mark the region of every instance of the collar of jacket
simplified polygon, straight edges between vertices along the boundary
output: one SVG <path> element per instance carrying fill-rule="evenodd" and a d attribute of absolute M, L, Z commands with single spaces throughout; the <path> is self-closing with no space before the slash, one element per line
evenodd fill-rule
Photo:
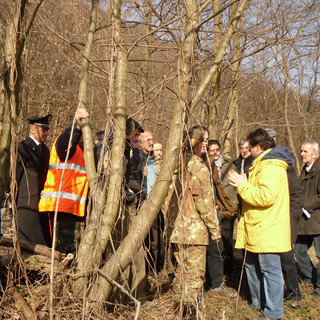
<path fill-rule="evenodd" d="M 151 160 L 149 159 L 154 159 L 155 157 L 154 153 L 152 150 L 148 156 L 142 149 L 140 149 L 143 155 L 143 156 L 147 161 L 147 159 Z"/>
<path fill-rule="evenodd" d="M 314 162 L 309 172 L 306 171 L 306 169 L 307 165 L 305 164 L 302 170 L 301 175 L 301 179 L 304 180 L 313 178 L 315 174 L 315 171 L 320 170 L 320 160 L 318 157 Z"/>
<path fill-rule="evenodd" d="M 269 149 L 268 149 L 262 152 L 253 159 L 252 166 L 253 166 L 258 162 L 268 153 L 273 149 L 271 148 Z"/>

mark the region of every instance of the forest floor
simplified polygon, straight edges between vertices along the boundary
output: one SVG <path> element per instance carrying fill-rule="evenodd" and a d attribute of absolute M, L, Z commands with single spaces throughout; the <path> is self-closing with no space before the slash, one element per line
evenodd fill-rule
<path fill-rule="evenodd" d="M 4 273 L 0 275 L 2 284 L 0 300 L 0 319 L 29 319 L 22 315 L 21 308 L 13 297 L 13 291 L 18 292 L 29 305 L 36 315 L 38 319 L 49 319 L 49 268 L 35 272 L 28 272 L 30 283 L 26 285 L 22 274 L 7 272 L 10 279 L 3 279 Z M 55 300 L 53 309 L 54 319 L 134 319 L 137 314 L 137 308 L 133 303 L 123 304 L 111 303 L 107 311 L 91 313 L 83 308 L 83 303 L 72 296 L 70 273 L 66 269 L 65 274 L 57 275 L 55 287 Z M 244 275 L 240 288 L 239 295 L 235 298 L 231 298 L 223 294 L 204 290 L 202 294 L 202 300 L 198 308 L 198 317 L 193 319 L 218 320 L 247 320 L 260 313 L 250 308 L 250 295 L 246 280 Z M 147 292 L 147 298 L 141 304 L 137 319 L 149 320 L 160 319 L 175 320 L 181 318 L 177 315 L 171 289 L 172 279 L 173 274 L 169 276 L 159 276 L 153 289 Z M 291 301 L 284 301 L 284 319 L 304 320 L 309 319 L 316 320 L 320 319 L 320 307 L 319 298 L 309 297 L 307 294 L 313 291 L 313 287 L 300 282 L 300 289 L 303 296 L 302 301 L 298 302 L 298 308 L 291 307 Z M 239 276 L 241 272 L 241 261 L 237 262 L 233 277 L 227 281 L 227 285 L 237 291 L 239 286 Z M 18 281 L 12 281 L 13 276 L 20 277 Z"/>
<path fill-rule="evenodd" d="M 47 266 L 36 271 L 28 271 L 28 283 L 22 270 L 14 268 L 9 264 L 7 268 L 1 267 L 0 272 L 1 285 L 0 290 L 0 319 L 50 319 L 49 290 L 50 259 L 42 259 L 39 255 L 35 257 L 39 263 Z M 239 287 L 242 265 L 242 254 L 239 250 L 235 250 L 235 267 L 232 276 L 226 281 L 227 285 L 239 293 L 236 298 L 231 298 L 221 293 L 215 293 L 209 290 L 203 290 L 201 303 L 198 307 L 198 316 L 194 319 L 217 320 L 247 320 L 260 313 L 250 307 L 250 295 L 245 275 L 245 273 Z M 72 294 L 72 273 L 70 269 L 57 274 L 54 293 L 55 297 L 54 306 L 51 310 L 54 319 L 113 319 L 117 320 L 124 319 L 134 319 L 137 314 L 137 306 L 132 303 L 124 304 L 111 303 L 107 310 L 93 313 L 86 310 L 83 306 L 82 300 L 75 299 Z M 161 319 L 170 320 L 181 319 L 177 314 L 171 290 L 173 274 L 167 274 L 163 272 L 153 281 L 152 289 L 147 292 L 147 298 L 141 302 L 138 319 L 147 320 Z M 303 296 L 302 301 L 298 302 L 298 306 L 292 307 L 290 301 L 284 301 L 284 319 L 307 320 L 320 320 L 320 299 L 306 295 L 313 291 L 313 287 L 300 282 L 300 290 Z M 21 312 L 22 308 L 15 297 L 22 296 L 36 316 L 35 318 L 29 318 Z M 0 246 L 0 255 L 9 257 L 13 250 Z M 316 266 L 318 262 L 312 246 L 309 252 Z"/>

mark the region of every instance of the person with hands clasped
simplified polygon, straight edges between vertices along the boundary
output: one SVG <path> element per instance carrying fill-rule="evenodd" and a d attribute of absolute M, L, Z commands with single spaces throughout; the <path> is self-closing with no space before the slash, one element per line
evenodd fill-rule
<path fill-rule="evenodd" d="M 289 192 L 287 172 L 288 165 L 293 164 L 294 159 L 293 155 L 287 148 L 280 146 L 275 147 L 275 142 L 267 131 L 260 128 L 249 134 L 247 138 L 249 142 L 251 154 L 254 159 L 249 170 L 249 179 L 244 173 L 240 174 L 234 171 L 228 173 L 230 184 L 236 188 L 243 201 L 242 212 L 238 227 L 237 238 L 235 248 L 246 250 L 245 261 L 245 268 L 252 300 L 252 308 L 263 311 L 263 315 L 256 316 L 250 319 L 281 319 L 283 315 L 283 297 L 284 293 L 282 272 L 280 258 L 280 253 L 291 251 L 290 213 Z"/>
<path fill-rule="evenodd" d="M 206 247 L 209 242 L 208 236 L 210 236 L 214 242 L 218 242 L 221 238 L 218 218 L 216 208 L 214 204 L 214 196 L 211 181 L 210 172 L 201 155 L 202 143 L 204 140 L 203 131 L 196 128 L 190 128 L 187 143 L 189 151 L 186 156 L 191 160 L 186 161 L 187 165 L 185 179 L 183 186 L 184 189 L 182 201 L 179 212 L 174 225 L 174 229 L 170 239 L 171 243 L 175 244 L 177 248 L 175 255 L 178 264 L 173 282 L 173 292 L 176 303 L 183 306 L 182 313 L 186 316 L 194 313 L 198 296 L 204 282 L 206 267 Z"/>

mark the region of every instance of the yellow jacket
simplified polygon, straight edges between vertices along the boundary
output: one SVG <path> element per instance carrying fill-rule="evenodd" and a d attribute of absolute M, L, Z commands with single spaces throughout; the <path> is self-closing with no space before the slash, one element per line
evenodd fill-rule
<path fill-rule="evenodd" d="M 238 228 L 236 247 L 240 249 L 246 248 L 248 251 L 256 253 L 269 253 L 286 252 L 291 250 L 290 235 L 290 213 L 289 194 L 287 172 L 288 163 L 293 164 L 293 157 L 291 152 L 284 147 L 278 147 L 266 150 L 255 159 L 249 171 L 249 177 L 247 182 L 241 183 L 237 190 L 243 201 L 242 213 Z"/>

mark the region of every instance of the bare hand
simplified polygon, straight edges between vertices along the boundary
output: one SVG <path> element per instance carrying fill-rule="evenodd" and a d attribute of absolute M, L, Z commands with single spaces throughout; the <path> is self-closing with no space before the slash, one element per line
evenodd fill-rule
<path fill-rule="evenodd" d="M 221 235 L 215 237 L 211 235 L 211 238 L 214 243 L 216 243 L 220 241 L 221 237 Z"/>
<path fill-rule="evenodd" d="M 82 125 L 81 122 L 82 119 L 85 118 L 89 117 L 89 114 L 86 109 L 79 108 L 76 112 L 75 119 L 77 123 L 77 129 L 80 130 L 81 130 Z"/>
<path fill-rule="evenodd" d="M 243 182 L 247 181 L 247 177 L 245 173 L 239 174 L 233 170 L 230 170 L 228 173 L 229 184 L 235 187 L 237 187 Z"/>

